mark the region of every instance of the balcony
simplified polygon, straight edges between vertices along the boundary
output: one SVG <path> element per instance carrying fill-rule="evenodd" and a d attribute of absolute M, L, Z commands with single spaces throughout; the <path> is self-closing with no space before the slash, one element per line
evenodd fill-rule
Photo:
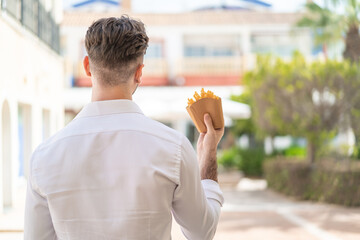
<path fill-rule="evenodd" d="M 141 86 L 162 86 L 167 85 L 169 84 L 168 77 L 168 65 L 166 60 L 164 59 L 145 59 L 143 73 L 142 82 Z"/>
<path fill-rule="evenodd" d="M 182 74 L 187 75 L 224 75 L 224 73 L 231 75 L 239 75 L 242 71 L 242 61 L 240 57 L 187 57 L 180 61 L 179 67 L 178 71 Z"/>
<path fill-rule="evenodd" d="M 60 36 L 59 25 L 55 21 L 52 16 L 50 12 L 46 11 L 45 9 L 39 0 L 1 0 L 1 9 L 16 20 L 20 22 L 24 27 L 30 31 L 40 39 L 53 50 L 57 53 L 60 53 Z"/>
<path fill-rule="evenodd" d="M 244 71 L 246 64 L 245 58 L 237 57 L 188 57 L 184 58 L 178 62 L 176 70 L 177 79 L 175 80 L 177 85 L 193 86 L 200 85 L 198 86 L 215 85 L 239 85 L 241 76 Z"/>
<path fill-rule="evenodd" d="M 183 86 L 235 86 L 241 84 L 241 78 L 245 70 L 250 69 L 254 61 L 254 56 L 248 56 L 246 57 L 185 57 L 180 60 L 178 60 L 176 66 L 169 66 L 169 63 L 163 58 L 145 59 L 145 66 L 143 70 L 142 86 L 166 86 L 170 85 Z M 75 86 L 80 87 L 91 87 L 91 80 L 85 74 L 81 60 L 75 64 L 74 71 Z M 169 78 L 170 67 L 173 67 L 175 74 L 175 78 Z"/>
<path fill-rule="evenodd" d="M 145 59 L 144 63 L 145 67 L 143 69 L 143 74 L 141 86 L 164 86 L 169 85 L 168 78 L 168 69 L 166 60 L 162 59 Z M 80 60 L 76 65 L 74 70 L 75 86 L 80 87 L 91 87 L 92 83 L 90 78 L 86 76 L 85 71 L 84 73 L 83 64 Z"/>

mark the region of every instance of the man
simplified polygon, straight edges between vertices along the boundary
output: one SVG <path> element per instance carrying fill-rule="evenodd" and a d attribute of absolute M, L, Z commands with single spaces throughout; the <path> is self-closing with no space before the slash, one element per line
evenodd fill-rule
<path fill-rule="evenodd" d="M 119 18 L 100 19 L 91 25 L 86 34 L 85 44 L 88 55 L 84 59 L 84 66 L 86 73 L 92 80 L 92 102 L 86 105 L 71 123 L 54 136 L 39 146 L 33 154 L 31 161 L 26 206 L 24 239 L 38 240 L 63 239 L 71 240 L 134 239 L 140 240 L 151 239 L 170 240 L 172 214 L 181 227 L 184 234 L 188 239 L 208 240 L 214 238 L 223 199 L 217 180 L 216 148 L 223 134 L 223 129 L 215 130 L 208 113 L 204 117 L 208 132 L 200 135 L 197 147 L 198 159 L 189 141 L 181 134 L 163 125 L 144 116 L 140 109 L 132 100 L 132 95 L 141 81 L 144 55 L 149 42 L 142 22 L 123 16 Z"/>

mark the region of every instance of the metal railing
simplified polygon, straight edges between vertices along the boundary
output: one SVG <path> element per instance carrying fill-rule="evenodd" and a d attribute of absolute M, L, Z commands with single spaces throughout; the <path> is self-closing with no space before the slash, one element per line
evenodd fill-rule
<path fill-rule="evenodd" d="M 244 67 L 245 59 L 239 56 L 235 57 L 186 57 L 178 61 L 176 70 L 178 74 L 193 75 L 216 75 L 214 76 L 221 75 L 219 76 L 226 75 L 239 75 L 244 71 Z"/>
<path fill-rule="evenodd" d="M 38 35 L 38 20 L 39 14 L 38 16 L 39 10 L 39 3 L 38 1 L 30 0 L 22 0 L 23 5 L 22 6 L 22 16 L 21 20 L 22 24 L 26 27 L 32 32 L 36 35 Z"/>
<path fill-rule="evenodd" d="M 166 77 L 168 76 L 168 66 L 167 61 L 163 58 L 145 58 L 144 62 L 145 66 L 143 70 L 143 75 L 147 76 Z"/>
<path fill-rule="evenodd" d="M 52 49 L 59 54 L 60 52 L 60 34 L 59 25 L 55 21 L 50 12 L 47 12 L 46 10 L 39 0 L 1 0 L 1 9 L 17 20 L 26 28 L 39 38 Z"/>
<path fill-rule="evenodd" d="M 2 9 L 3 9 L 10 15 L 16 19 L 19 20 L 21 19 L 21 0 L 2 0 L 1 5 Z"/>

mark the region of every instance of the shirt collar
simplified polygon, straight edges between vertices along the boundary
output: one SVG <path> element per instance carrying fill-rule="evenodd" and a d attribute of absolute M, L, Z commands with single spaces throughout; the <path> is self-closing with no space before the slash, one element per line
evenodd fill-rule
<path fill-rule="evenodd" d="M 131 100 L 123 99 L 116 99 L 118 100 L 113 100 L 97 101 L 86 104 L 76 117 L 76 118 L 87 117 L 115 114 L 126 113 L 136 113 L 143 114 L 143 113 L 137 104 Z"/>

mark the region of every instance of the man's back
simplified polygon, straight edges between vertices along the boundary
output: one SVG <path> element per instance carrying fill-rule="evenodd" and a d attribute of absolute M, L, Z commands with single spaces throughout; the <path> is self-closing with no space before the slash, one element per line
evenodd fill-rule
<path fill-rule="evenodd" d="M 217 182 L 217 171 L 216 152 L 217 146 L 224 132 L 224 128 L 214 129 L 211 118 L 207 113 L 204 117 L 207 133 L 201 133 L 197 144 L 198 160 L 192 146 L 186 138 L 165 126 L 145 117 L 139 108 L 132 100 L 132 96 L 141 82 L 144 56 L 149 40 L 142 22 L 125 16 L 100 19 L 91 24 L 86 33 L 85 46 L 88 55 L 83 58 L 84 71 L 93 83 L 91 102 L 83 108 L 74 121 L 53 137 L 37 148 L 30 161 L 25 217 L 24 235 L 26 240 L 47 240 L 51 239 L 84 240 L 130 239 L 134 240 L 155 239 L 170 239 L 171 221 L 171 213 L 180 225 L 185 236 L 193 240 L 210 240 L 214 236 L 218 221 L 223 197 Z"/>
<path fill-rule="evenodd" d="M 46 199 L 57 239 L 169 239 L 171 227 L 171 214 L 176 196 L 176 188 L 180 185 L 181 172 L 181 165 L 186 164 L 185 175 L 199 176 L 197 162 L 182 135 L 167 127 L 144 116 L 136 104 L 128 100 L 116 100 L 90 103 L 80 113 L 67 127 L 37 149 L 33 156 L 31 164 L 31 183 L 35 192 Z M 205 199 L 203 189 L 194 183 L 195 188 L 191 192 L 200 191 L 200 195 Z M 198 203 L 190 202 L 186 204 L 196 206 Z M 33 221 L 42 221 L 37 218 Z M 181 198 L 185 197 L 179 193 Z"/>

